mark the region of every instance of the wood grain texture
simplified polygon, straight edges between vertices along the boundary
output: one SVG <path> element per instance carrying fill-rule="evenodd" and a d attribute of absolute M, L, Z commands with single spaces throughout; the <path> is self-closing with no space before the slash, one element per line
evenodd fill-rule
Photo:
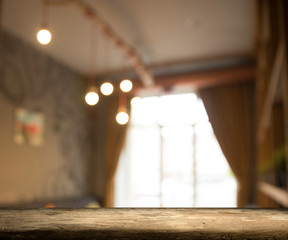
<path fill-rule="evenodd" d="M 238 239 L 288 239 L 288 210 L 274 210 L 270 209 L 262 210 L 240 209 L 153 209 L 142 208 L 144 209 L 73 209 L 69 210 L 57 209 L 35 209 L 13 210 L 0 210 L 0 238 L 3 239 L 148 239 Z"/>
<path fill-rule="evenodd" d="M 283 189 L 280 188 L 272 184 L 264 182 L 265 181 L 259 181 L 258 184 L 258 189 L 275 201 L 285 207 L 288 207 L 288 194 L 287 190 Z"/>

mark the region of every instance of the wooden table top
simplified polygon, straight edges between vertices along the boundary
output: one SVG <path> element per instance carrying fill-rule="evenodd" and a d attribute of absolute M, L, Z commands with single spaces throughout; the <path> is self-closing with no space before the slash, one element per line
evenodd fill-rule
<path fill-rule="evenodd" d="M 196 209 L 192 208 L 184 209 L 154 208 L 126 209 L 122 208 L 108 209 L 24 209 L 18 210 L 14 209 L 4 209 L 0 210 L 0 239 L 150 239 L 242 239 L 288 239 L 288 210 L 264 209 Z"/>

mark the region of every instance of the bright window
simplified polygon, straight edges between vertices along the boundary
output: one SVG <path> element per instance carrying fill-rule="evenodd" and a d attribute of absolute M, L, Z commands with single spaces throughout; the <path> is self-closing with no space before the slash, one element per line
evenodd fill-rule
<path fill-rule="evenodd" d="M 128 131 L 126 146 L 122 153 L 116 178 L 116 195 L 115 203 L 116 207 L 236 207 L 236 182 L 215 137 L 202 102 L 194 93 L 186 94 L 171 95 L 143 98 L 132 105 L 130 125 Z"/>

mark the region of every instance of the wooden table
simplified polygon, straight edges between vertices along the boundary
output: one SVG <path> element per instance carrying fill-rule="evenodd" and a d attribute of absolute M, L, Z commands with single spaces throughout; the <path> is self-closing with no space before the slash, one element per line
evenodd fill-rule
<path fill-rule="evenodd" d="M 195 209 L 191 208 L 187 209 L 169 209 L 161 208 L 149 209 L 145 208 L 135 209 L 125 209 L 119 208 L 117 209 L 47 209 L 0 210 L 0 239 L 148 239 L 212 239 L 214 240 L 219 239 L 223 240 L 228 239 L 288 239 L 288 210 L 258 209 Z"/>

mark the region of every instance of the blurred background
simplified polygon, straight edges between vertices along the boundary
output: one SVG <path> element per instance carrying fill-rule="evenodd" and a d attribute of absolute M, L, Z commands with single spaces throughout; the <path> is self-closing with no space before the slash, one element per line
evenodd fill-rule
<path fill-rule="evenodd" d="M 0 50 L 0 207 L 257 207 L 282 208 L 288 206 L 288 170 L 287 166 L 288 116 L 287 43 L 287 3 L 283 0 L 145 0 L 0 0 L 1 21 Z"/>

